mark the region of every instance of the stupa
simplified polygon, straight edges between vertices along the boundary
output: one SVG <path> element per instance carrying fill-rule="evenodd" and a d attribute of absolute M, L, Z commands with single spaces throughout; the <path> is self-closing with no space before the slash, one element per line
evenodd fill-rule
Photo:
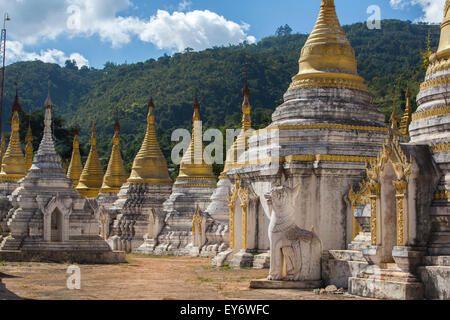
<path fill-rule="evenodd" d="M 24 178 L 27 172 L 24 154 L 21 149 L 20 135 L 19 130 L 20 124 L 19 113 L 22 109 L 18 100 L 18 93 L 16 89 L 15 99 L 12 108 L 11 131 L 10 141 L 9 142 L 8 147 L 2 159 L 2 166 L 0 174 L 0 185 L 10 185 L 14 188 L 20 179 Z"/>
<path fill-rule="evenodd" d="M 25 158 L 25 160 L 27 172 L 28 173 L 32 165 L 33 157 L 33 137 L 32 133 L 30 120 L 29 119 L 29 123 L 26 136 Z"/>
<path fill-rule="evenodd" d="M 203 155 L 203 146 L 200 111 L 200 105 L 196 94 L 193 106 L 193 126 L 190 145 L 184 154 L 180 164 L 179 174 L 174 184 L 172 192 L 169 199 L 164 203 L 165 221 L 165 225 L 158 237 L 158 244 L 152 253 L 161 254 L 189 255 L 193 246 L 192 227 L 194 214 L 196 211 L 200 214 L 206 210 L 210 202 L 211 197 L 216 188 L 217 183 L 212 171 L 212 165 L 207 162 Z"/>
<path fill-rule="evenodd" d="M 284 96 L 284 103 L 276 108 L 272 116 L 272 122 L 267 128 L 258 131 L 248 139 L 249 148 L 240 161 L 246 163 L 238 168 L 231 169 L 226 173 L 234 185 L 239 178 L 239 193 L 249 195 L 247 213 L 241 218 L 236 209 L 235 221 L 229 221 L 233 231 L 229 236 L 236 258 L 233 265 L 252 265 L 251 256 L 268 251 L 267 225 L 270 215 L 265 195 L 278 185 L 302 186 L 294 205 L 298 211 L 295 217 L 297 225 L 304 230 L 314 230 L 322 242 L 323 249 L 345 249 L 352 236 L 352 209 L 344 200 L 350 187 L 364 176 L 366 162 L 376 157 L 388 130 L 384 123 L 385 117 L 372 103 L 363 78 L 358 75 L 355 54 L 338 20 L 335 9 L 334 0 L 322 0 L 319 15 L 315 26 L 301 52 L 298 74 L 293 77 L 292 82 Z M 237 203 L 229 203 L 232 208 L 238 208 Z"/>
<path fill-rule="evenodd" d="M 24 177 L 27 173 L 25 159 L 21 149 L 20 136 L 19 130 L 20 124 L 19 113 L 22 109 L 19 103 L 18 91 L 17 88 L 15 98 L 11 108 L 12 112 L 10 142 L 7 149 L 5 151 L 5 138 L 3 134 L 2 135 L 1 149 L 2 155 L 2 162 L 0 176 L 0 237 L 4 237 L 8 235 L 10 231 L 6 221 L 10 218 L 12 206 L 9 197 L 14 190 L 18 187 L 18 181 Z"/>
<path fill-rule="evenodd" d="M 88 198 L 95 198 L 98 196 L 101 187 L 103 183 L 103 171 L 98 156 L 96 148 L 96 128 L 94 123 L 92 129 L 91 142 L 91 146 L 89 154 L 81 175 L 79 182 L 76 188 L 80 195 L 84 196 Z"/>
<path fill-rule="evenodd" d="M 67 171 L 67 177 L 73 181 L 73 185 L 75 189 L 76 188 L 79 182 L 83 169 L 80 152 L 79 145 L 79 141 L 78 137 L 79 133 L 77 129 L 75 129 L 74 132 L 73 145 L 73 149 L 71 159 L 68 170 Z"/>
<path fill-rule="evenodd" d="M 52 119 L 53 104 L 49 93 L 44 105 L 45 119 L 44 134 L 38 151 L 35 157 L 29 174 L 19 182 L 19 187 L 12 193 L 11 200 L 13 207 L 13 213 L 8 222 L 11 234 L 5 238 L 0 247 L 0 259 L 20 261 L 39 260 L 61 262 L 72 261 L 80 263 L 116 263 L 125 261 L 125 254 L 112 252 L 107 242 L 99 238 L 99 227 L 97 219 L 87 199 L 79 195 L 73 187 L 73 181 L 67 178 L 61 166 L 60 158 L 55 150 L 51 127 Z"/>
<path fill-rule="evenodd" d="M 118 116 L 116 116 L 116 120 L 114 126 L 114 130 L 113 145 L 111 154 L 107 169 L 104 177 L 103 182 L 98 199 L 100 205 L 108 206 L 112 206 L 117 199 L 117 195 L 119 192 L 121 187 L 126 183 L 127 179 L 127 175 L 124 168 L 121 154 L 120 149 L 120 136 L 119 138 L 120 126 Z"/>
<path fill-rule="evenodd" d="M 444 19 L 441 26 L 441 38 L 437 52 L 430 57 L 430 64 L 427 70 L 425 80 L 421 85 L 417 98 L 418 108 L 412 117 L 412 122 L 409 128 L 412 143 L 429 145 L 433 152 L 433 157 L 442 172 L 442 177 L 436 190 L 433 206 L 432 222 L 433 228 L 432 243 L 430 248 L 432 255 L 450 255 L 450 229 L 449 225 L 450 217 L 450 108 L 449 100 L 450 94 L 448 89 L 450 82 L 450 44 L 448 40 L 450 36 L 450 1 L 446 0 L 444 11 Z"/>
<path fill-rule="evenodd" d="M 250 92 L 247 79 L 246 79 L 244 88 L 242 92 L 244 99 L 242 105 L 242 117 L 241 128 L 237 138 L 227 151 L 224 169 L 220 176 L 217 184 L 217 188 L 211 197 L 211 202 L 205 212 L 215 221 L 211 225 L 207 226 L 206 233 L 206 238 L 207 242 L 202 250 L 201 254 L 211 256 L 228 249 L 229 223 L 229 209 L 228 196 L 232 186 L 231 182 L 226 173 L 232 168 L 236 168 L 240 165 L 238 161 L 241 154 L 248 149 L 248 137 L 252 134 L 251 121 L 251 106 L 249 98 Z"/>
<path fill-rule="evenodd" d="M 164 222 L 163 202 L 170 196 L 172 188 L 172 182 L 169 176 L 166 161 L 157 141 L 155 126 L 155 108 L 152 97 L 148 104 L 147 127 L 144 139 L 140 149 L 134 160 L 131 173 L 126 183 L 122 186 L 118 195 L 118 199 L 107 213 L 113 222 L 109 232 L 109 237 L 108 241 L 112 248 L 128 251 L 137 250 L 144 242 L 144 237 L 147 246 L 151 246 L 155 244 L 155 240 L 157 235 L 163 226 Z"/>

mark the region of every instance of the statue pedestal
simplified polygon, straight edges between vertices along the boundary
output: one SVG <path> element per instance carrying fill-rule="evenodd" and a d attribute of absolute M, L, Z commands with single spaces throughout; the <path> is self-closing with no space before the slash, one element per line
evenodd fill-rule
<path fill-rule="evenodd" d="M 250 288 L 255 289 L 299 289 L 301 290 L 322 288 L 322 280 L 312 281 L 276 281 L 266 280 L 262 280 L 252 280 L 250 283 Z"/>
<path fill-rule="evenodd" d="M 254 254 L 254 253 L 249 250 L 240 250 L 239 252 L 235 254 L 230 262 L 230 267 L 234 268 L 251 267 L 253 266 Z"/>
<path fill-rule="evenodd" d="M 373 265 L 368 267 L 357 277 L 353 277 L 349 278 L 349 293 L 355 295 L 366 297 L 379 299 L 402 300 L 420 300 L 424 298 L 424 285 L 414 275 L 402 271 L 394 264 L 386 264 L 383 268 Z"/>

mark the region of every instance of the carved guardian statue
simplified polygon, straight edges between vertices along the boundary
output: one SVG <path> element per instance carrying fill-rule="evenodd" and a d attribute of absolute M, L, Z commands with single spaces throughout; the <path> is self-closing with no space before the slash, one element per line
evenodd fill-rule
<path fill-rule="evenodd" d="M 301 214 L 295 206 L 295 202 L 299 195 L 300 185 L 292 189 L 286 186 L 275 186 L 265 197 L 268 202 L 271 215 L 271 219 L 269 227 L 270 251 L 270 274 L 267 280 L 304 281 L 316 281 L 321 279 L 321 256 L 322 248 L 321 241 L 314 232 L 301 229 L 297 225 L 295 221 L 295 216 Z"/>

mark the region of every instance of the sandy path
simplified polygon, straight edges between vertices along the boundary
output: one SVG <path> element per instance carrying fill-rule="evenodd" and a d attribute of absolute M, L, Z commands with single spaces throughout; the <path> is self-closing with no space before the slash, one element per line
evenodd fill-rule
<path fill-rule="evenodd" d="M 122 299 L 168 300 L 173 299 L 193 300 L 260 299 L 272 300 L 281 299 L 295 300 L 304 299 L 324 300 L 329 299 L 357 299 L 348 295 L 319 296 L 310 291 L 286 290 L 256 290 L 248 288 L 250 279 L 261 279 L 267 276 L 268 270 L 233 270 L 226 268 L 216 269 L 209 266 L 210 259 L 187 257 L 155 257 L 128 255 L 129 263 L 120 265 L 80 265 L 81 273 L 81 290 L 67 290 L 66 281 L 69 276 L 66 272 L 68 265 L 62 264 L 36 263 L 0 263 L 0 299 L 26 298 L 31 299 L 92 299 L 99 300 Z"/>

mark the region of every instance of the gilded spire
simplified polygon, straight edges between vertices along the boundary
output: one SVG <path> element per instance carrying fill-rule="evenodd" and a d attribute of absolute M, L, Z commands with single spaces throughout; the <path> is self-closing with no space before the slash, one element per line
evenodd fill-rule
<path fill-rule="evenodd" d="M 118 118 L 118 115 L 116 115 L 116 120 L 114 126 L 114 130 L 113 145 L 111 154 L 106 173 L 103 180 L 103 184 L 100 192 L 103 193 L 109 192 L 110 193 L 118 193 L 123 184 L 127 181 L 127 176 L 125 170 L 123 166 L 123 161 L 120 152 L 120 146 L 119 148 L 120 141 L 119 137 L 120 125 Z"/>
<path fill-rule="evenodd" d="M 205 184 L 206 181 L 216 181 L 212 171 L 212 165 L 206 163 L 203 154 L 203 146 L 202 137 L 203 135 L 201 127 L 200 109 L 200 105 L 198 101 L 198 97 L 196 92 L 193 107 L 193 125 L 191 141 L 188 148 L 184 154 L 180 164 L 180 168 L 179 175 L 177 179 L 177 182 L 189 180 L 190 181 L 199 181 L 199 184 Z"/>
<path fill-rule="evenodd" d="M 29 172 L 32 165 L 33 157 L 33 137 L 31 127 L 31 117 L 30 115 L 28 123 L 28 127 L 26 137 L 25 159 L 26 165 L 27 173 Z"/>
<path fill-rule="evenodd" d="M 246 79 L 243 91 L 243 95 L 244 99 L 242 105 L 242 124 L 241 131 L 236 140 L 227 152 L 227 154 L 224 169 L 219 178 L 220 179 L 226 179 L 226 172 L 232 168 L 236 165 L 239 157 L 242 153 L 248 149 L 249 130 L 251 130 L 251 107 L 249 99 L 250 94 L 250 90 L 248 84 L 247 77 Z"/>
<path fill-rule="evenodd" d="M 103 173 L 96 149 L 96 131 L 95 124 L 93 124 L 92 128 L 91 143 L 91 147 L 89 155 L 84 167 L 78 184 L 76 188 L 80 195 L 84 196 L 88 198 L 93 198 L 97 197 L 103 182 Z"/>
<path fill-rule="evenodd" d="M 450 37 L 450 0 L 447 0 L 445 3 L 443 21 L 441 25 L 441 33 L 439 46 L 435 57 L 439 59 L 446 58 L 450 57 L 450 43 L 448 40 Z"/>
<path fill-rule="evenodd" d="M 411 96 L 411 94 L 410 90 L 408 85 L 406 92 L 406 103 L 405 112 L 401 120 L 400 128 L 400 132 L 404 135 L 409 135 L 409 125 L 411 124 L 412 120 Z"/>
<path fill-rule="evenodd" d="M 6 151 L 6 143 L 4 133 L 3 131 L 1 137 L 0 154 L 0 171 L 1 169 L 2 162 Z"/>
<path fill-rule="evenodd" d="M 14 102 L 12 108 L 13 115 L 11 121 L 11 134 L 9 143 L 2 162 L 2 169 L 0 175 L 0 181 L 12 181 L 16 182 L 26 176 L 27 172 L 24 154 L 21 149 L 20 137 L 19 130 L 20 125 L 19 112 L 21 111 L 21 107 L 18 100 L 18 94 L 16 88 L 16 94 Z"/>
<path fill-rule="evenodd" d="M 159 146 L 156 135 L 154 110 L 155 108 L 152 96 L 148 104 L 147 127 L 144 139 L 140 149 L 134 160 L 131 174 L 127 182 L 130 183 L 160 185 L 172 185 L 168 172 L 167 164 L 163 154 Z"/>
<path fill-rule="evenodd" d="M 336 14 L 334 0 L 322 0 L 321 5 L 320 12 L 314 28 L 302 50 L 299 62 L 299 73 L 293 79 L 290 89 L 309 87 L 340 87 L 367 91 L 363 78 L 358 75 L 357 70 L 357 64 L 354 51 L 343 30 Z"/>
<path fill-rule="evenodd" d="M 79 182 L 83 168 L 81 160 L 81 158 L 79 146 L 79 141 L 78 137 L 79 133 L 77 129 L 74 132 L 73 146 L 73 150 L 70 163 L 67 172 L 67 176 L 68 178 L 73 180 L 73 184 L 74 188 L 76 188 Z"/>
<path fill-rule="evenodd" d="M 396 105 L 396 101 L 394 97 L 393 110 L 390 119 L 390 121 L 391 129 L 396 130 L 398 130 L 398 117 Z"/>

